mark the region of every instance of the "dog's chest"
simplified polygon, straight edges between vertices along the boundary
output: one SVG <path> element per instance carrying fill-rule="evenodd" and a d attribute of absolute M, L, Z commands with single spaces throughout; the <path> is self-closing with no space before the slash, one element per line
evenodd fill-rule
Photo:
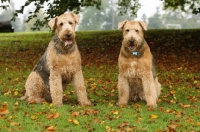
<path fill-rule="evenodd" d="M 136 77 L 140 77 L 142 73 L 144 70 L 143 66 L 137 61 L 130 61 L 132 62 L 122 64 L 120 67 L 122 67 L 120 69 L 120 73 L 125 75 L 126 77 L 131 78 Z"/>

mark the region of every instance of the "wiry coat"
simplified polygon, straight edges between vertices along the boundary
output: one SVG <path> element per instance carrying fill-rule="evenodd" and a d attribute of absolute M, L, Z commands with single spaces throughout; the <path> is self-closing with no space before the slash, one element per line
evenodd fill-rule
<path fill-rule="evenodd" d="M 86 89 L 84 84 L 84 80 L 81 67 L 81 58 L 75 39 L 75 26 L 78 22 L 79 16 L 73 13 L 67 13 L 69 14 L 64 14 L 49 21 L 49 25 L 51 28 L 56 30 L 56 34 L 52 38 L 49 44 L 47 49 L 29 76 L 25 84 L 26 91 L 25 96 L 21 99 L 27 99 L 27 102 L 33 102 L 40 103 L 46 101 L 52 101 L 54 105 L 58 106 L 63 104 L 63 90 L 65 90 L 67 84 L 71 82 L 73 83 L 79 103 L 82 105 L 89 105 L 91 104 L 87 97 Z"/>
<path fill-rule="evenodd" d="M 147 29 L 146 28 L 146 24 L 144 22 L 138 21 L 130 21 L 126 20 L 119 23 L 118 27 L 123 30 L 123 37 L 124 37 L 121 48 L 118 60 L 119 66 L 118 88 L 119 94 L 119 100 L 118 105 L 125 105 L 130 101 L 146 100 L 148 106 L 155 107 L 157 106 L 156 101 L 157 99 L 160 94 L 161 86 L 157 79 L 155 69 L 153 57 L 150 51 L 150 49 L 144 38 L 143 30 Z"/>

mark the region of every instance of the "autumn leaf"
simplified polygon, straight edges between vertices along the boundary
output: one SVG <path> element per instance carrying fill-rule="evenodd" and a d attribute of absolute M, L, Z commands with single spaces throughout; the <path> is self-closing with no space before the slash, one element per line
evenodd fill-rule
<path fill-rule="evenodd" d="M 9 113 L 9 110 L 7 110 L 7 105 L 3 105 L 2 109 L 1 107 L 0 110 L 0 115 L 5 115 Z"/>
<path fill-rule="evenodd" d="M 9 110 L 3 110 L 5 111 L 0 111 L 0 115 L 5 115 L 9 113 Z"/>
<path fill-rule="evenodd" d="M 31 119 L 34 120 L 38 119 L 37 118 L 35 115 L 31 115 Z"/>
<path fill-rule="evenodd" d="M 56 129 L 56 127 L 54 126 L 49 126 L 51 127 L 47 127 L 46 129 L 48 132 L 53 131 L 57 130 Z"/>
<path fill-rule="evenodd" d="M 69 118 L 68 121 L 69 122 L 71 122 L 76 125 L 79 125 L 79 121 L 78 120 Z"/>
<path fill-rule="evenodd" d="M 151 114 L 150 117 L 152 119 L 157 119 L 159 117 L 157 115 Z"/>
<path fill-rule="evenodd" d="M 88 115 L 92 114 L 97 115 L 98 114 L 98 110 L 91 109 L 87 109 L 89 110 L 82 111 L 82 115 Z"/>
<path fill-rule="evenodd" d="M 119 113 L 119 111 L 117 110 L 112 110 L 111 113 L 115 115 L 118 115 Z"/>
<path fill-rule="evenodd" d="M 129 123 L 127 122 L 122 122 L 119 126 L 118 124 L 118 128 L 122 128 L 129 125 Z"/>
<path fill-rule="evenodd" d="M 17 122 L 11 122 L 10 125 L 14 126 L 18 126 L 21 125 Z"/>
<path fill-rule="evenodd" d="M 79 124 L 78 120 L 74 119 L 72 121 L 75 125 L 79 125 Z"/>
<path fill-rule="evenodd" d="M 200 126 L 200 122 L 198 122 L 197 121 L 196 126 Z"/>
<path fill-rule="evenodd" d="M 58 112 L 57 113 L 48 115 L 46 118 L 47 119 L 54 119 L 59 117 L 60 115 Z"/>
<path fill-rule="evenodd" d="M 178 127 L 177 126 L 176 124 L 172 124 L 168 126 L 169 132 L 176 132 L 176 130 L 174 130 Z"/>
<path fill-rule="evenodd" d="M 72 111 L 72 116 L 75 117 L 77 117 L 79 114 L 79 112 L 75 112 L 77 111 L 73 112 Z"/>

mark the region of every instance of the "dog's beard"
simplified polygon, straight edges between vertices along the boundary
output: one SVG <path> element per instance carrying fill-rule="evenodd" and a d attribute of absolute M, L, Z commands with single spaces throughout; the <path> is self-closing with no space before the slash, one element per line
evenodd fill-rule
<path fill-rule="evenodd" d="M 69 39 L 65 41 L 64 44 L 65 46 L 69 46 L 73 44 L 73 41 L 70 39 Z"/>
<path fill-rule="evenodd" d="M 135 51 L 137 48 L 137 46 L 135 45 L 126 45 L 126 48 L 130 51 Z"/>

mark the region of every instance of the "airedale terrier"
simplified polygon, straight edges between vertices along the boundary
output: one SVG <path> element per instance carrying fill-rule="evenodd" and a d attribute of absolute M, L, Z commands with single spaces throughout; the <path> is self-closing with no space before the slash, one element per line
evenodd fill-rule
<path fill-rule="evenodd" d="M 160 94 L 161 88 L 161 86 L 156 76 L 155 68 L 152 53 L 151 55 L 150 49 L 147 43 L 144 38 L 144 30 L 147 30 L 147 24 L 141 21 L 132 21 L 126 20 L 118 23 L 118 28 L 123 30 L 123 40 L 118 60 L 119 67 L 118 86 L 119 98 L 118 105 L 121 106 L 125 105 L 130 101 L 135 101 L 144 100 L 147 102 L 147 106 L 153 107 L 157 107 L 157 100 Z"/>
<path fill-rule="evenodd" d="M 63 90 L 65 90 L 67 84 L 71 82 L 73 83 L 76 94 L 80 105 L 89 105 L 91 104 L 87 97 L 87 94 L 84 82 L 81 66 L 81 58 L 75 39 L 75 27 L 79 22 L 79 15 L 70 12 L 59 16 L 52 19 L 48 22 L 48 24 L 52 30 L 55 30 L 55 34 L 52 38 L 49 44 L 47 49 L 34 68 L 30 74 L 25 84 L 25 88 L 26 92 L 24 96 L 20 99 L 26 99 L 26 101 L 30 103 L 30 102 L 41 103 L 45 101 L 51 101 L 56 106 L 63 105 Z"/>

